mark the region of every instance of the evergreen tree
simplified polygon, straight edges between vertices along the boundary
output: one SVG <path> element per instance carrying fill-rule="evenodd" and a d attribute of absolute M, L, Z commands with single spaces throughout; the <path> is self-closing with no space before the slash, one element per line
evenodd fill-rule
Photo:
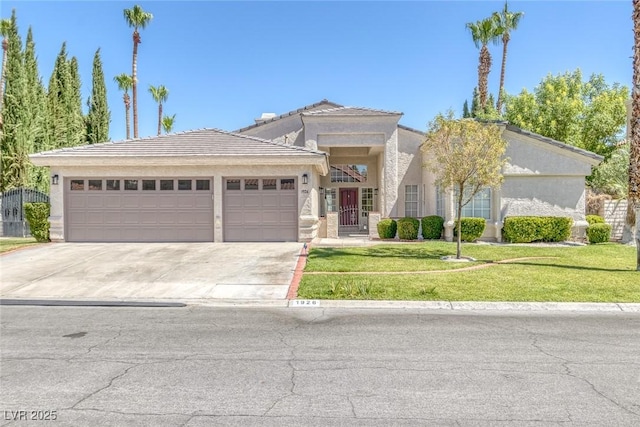
<path fill-rule="evenodd" d="M 471 116 L 471 114 L 469 110 L 468 102 L 466 99 L 463 105 L 463 118 L 470 118 Z"/>
<path fill-rule="evenodd" d="M 50 147 L 46 131 L 47 127 L 46 100 L 45 90 L 38 69 L 34 43 L 31 26 L 28 31 L 25 47 L 24 56 L 24 68 L 26 84 L 26 102 L 24 107 L 27 109 L 27 116 L 28 122 L 24 124 L 30 129 L 29 133 L 33 136 L 32 147 L 32 152 L 38 152 L 48 150 Z M 32 166 L 32 171 L 30 179 L 29 186 L 44 192 L 48 192 L 49 188 L 49 173 L 48 168 Z"/>
<path fill-rule="evenodd" d="M 1 174 L 0 191 L 5 191 L 10 189 L 29 185 L 30 162 L 28 156 L 31 151 L 31 146 L 33 139 L 29 128 L 23 125 L 28 122 L 28 117 L 25 100 L 26 96 L 26 82 L 24 71 L 22 44 L 18 29 L 15 9 L 12 14 L 8 31 L 7 42 L 8 46 L 7 53 L 4 100 L 3 101 L 3 129 L 0 141 L 2 170 Z"/>
<path fill-rule="evenodd" d="M 87 142 L 90 144 L 108 141 L 109 137 L 110 112 L 108 108 L 105 82 L 100 55 L 100 49 L 98 49 L 94 56 L 92 78 L 92 93 L 88 101 L 89 110 L 87 116 L 86 125 Z"/>
<path fill-rule="evenodd" d="M 476 117 L 477 115 L 480 111 L 480 104 L 479 93 L 477 87 L 474 87 L 471 106 L 470 117 Z"/>
<path fill-rule="evenodd" d="M 86 144 L 87 138 L 86 133 L 85 120 L 82 108 L 81 79 L 80 79 L 78 62 L 76 57 L 74 55 L 69 62 L 69 68 L 71 80 L 70 91 L 68 101 L 69 102 L 68 107 L 69 114 L 68 119 L 68 129 L 69 139 L 71 142 L 71 146 L 74 146 Z"/>

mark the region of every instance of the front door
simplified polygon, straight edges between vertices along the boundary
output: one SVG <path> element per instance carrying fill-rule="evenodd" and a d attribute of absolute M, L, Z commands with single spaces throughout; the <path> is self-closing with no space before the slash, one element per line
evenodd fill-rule
<path fill-rule="evenodd" d="M 358 226 L 359 213 L 358 210 L 358 188 L 341 188 L 339 191 L 340 202 L 339 221 L 339 226 Z"/>

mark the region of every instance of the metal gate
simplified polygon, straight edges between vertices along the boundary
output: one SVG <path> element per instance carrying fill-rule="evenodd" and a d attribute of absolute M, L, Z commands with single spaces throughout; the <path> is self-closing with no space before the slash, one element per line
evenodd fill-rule
<path fill-rule="evenodd" d="M 2 218 L 2 228 L 3 236 L 10 237 L 26 237 L 30 236 L 30 230 L 24 214 L 24 203 L 42 202 L 49 203 L 49 195 L 36 190 L 25 188 L 16 188 L 18 189 L 9 190 L 3 193 L 1 198 Z"/>

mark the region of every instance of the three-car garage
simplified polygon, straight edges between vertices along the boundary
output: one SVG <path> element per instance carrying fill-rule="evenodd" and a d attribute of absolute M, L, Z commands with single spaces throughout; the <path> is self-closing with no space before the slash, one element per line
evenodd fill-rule
<path fill-rule="evenodd" d="M 69 178 L 65 179 L 66 241 L 76 242 L 214 242 L 214 178 L 190 177 L 88 177 L 84 178 Z M 298 212 L 297 181 L 295 177 L 236 177 L 222 179 L 223 241 L 298 241 Z"/>

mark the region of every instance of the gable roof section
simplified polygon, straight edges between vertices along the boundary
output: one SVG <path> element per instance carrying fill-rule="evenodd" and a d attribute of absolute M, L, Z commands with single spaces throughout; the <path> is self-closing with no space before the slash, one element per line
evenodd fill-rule
<path fill-rule="evenodd" d="M 330 117 L 337 116 L 398 116 L 403 114 L 403 113 L 360 107 L 344 106 L 334 108 L 318 110 L 306 111 L 302 112 L 301 115 L 306 116 L 332 116 Z"/>
<path fill-rule="evenodd" d="M 326 163 L 327 153 L 296 146 L 287 145 L 259 138 L 237 134 L 216 129 L 202 129 L 160 136 L 116 142 L 111 142 L 60 149 L 33 154 L 29 156 L 36 165 L 67 164 L 84 164 L 87 159 L 102 161 L 125 161 L 131 159 L 159 159 L 161 164 L 166 164 L 174 159 L 191 159 L 190 164 L 206 163 L 216 159 L 245 159 L 253 164 L 262 162 L 274 164 L 280 159 L 284 164 L 298 161 L 302 163 Z"/>
<path fill-rule="evenodd" d="M 532 138 L 536 140 L 567 151 L 576 154 L 589 158 L 591 163 L 596 165 L 604 160 L 604 157 L 592 152 L 570 145 L 569 144 L 546 137 L 539 134 L 522 129 L 514 125 L 506 124 L 506 130 L 508 130 L 521 135 Z"/>
<path fill-rule="evenodd" d="M 271 123 L 284 118 L 296 115 L 299 115 L 304 112 L 309 110 L 314 109 L 323 105 L 327 105 L 327 107 L 333 108 L 344 107 L 341 105 L 324 99 L 316 103 L 307 105 L 298 109 L 290 111 L 267 120 L 244 127 L 233 132 L 237 133 L 241 133 L 251 129 L 259 127 L 269 123 Z"/>

